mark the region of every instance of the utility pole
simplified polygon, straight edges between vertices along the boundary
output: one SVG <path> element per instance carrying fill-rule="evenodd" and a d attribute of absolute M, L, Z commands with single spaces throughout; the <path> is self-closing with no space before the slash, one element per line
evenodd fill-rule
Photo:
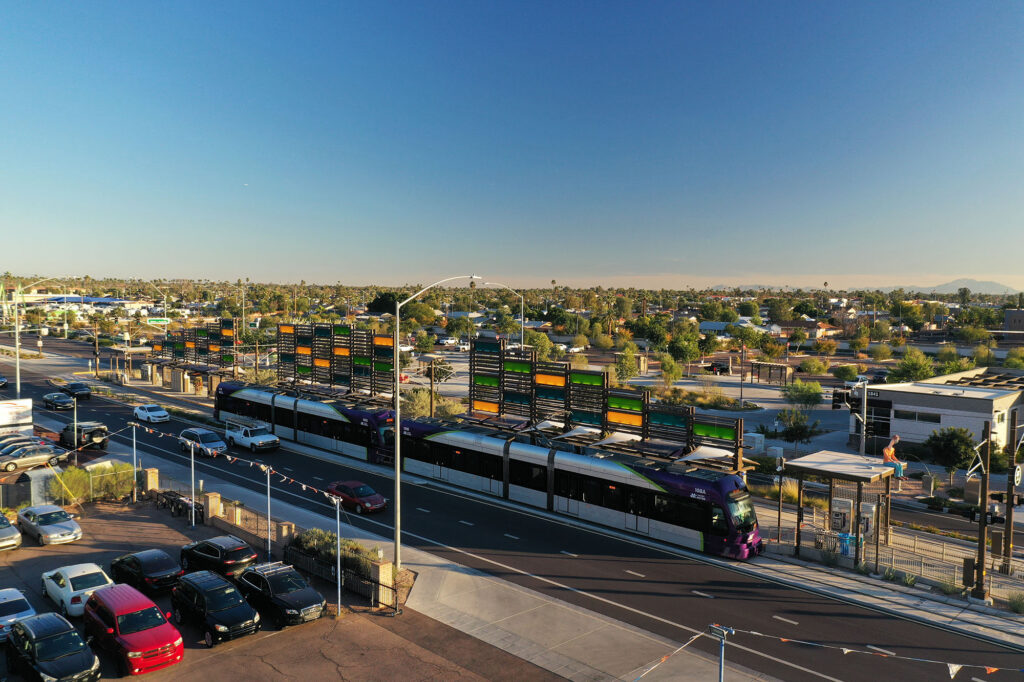
<path fill-rule="evenodd" d="M 436 358 L 432 358 L 429 365 L 430 385 L 430 409 L 429 414 L 430 418 L 434 418 L 434 365 Z"/>
<path fill-rule="evenodd" d="M 1010 449 L 1005 502 L 1006 506 L 1004 528 L 1003 566 L 1001 571 L 1007 575 L 1011 572 L 1013 552 L 1014 506 L 1014 499 L 1016 484 L 1016 456 L 1021 442 L 1017 439 L 1017 410 L 1010 410 L 1010 421 L 1007 441 Z"/>
<path fill-rule="evenodd" d="M 987 535 L 987 525 L 989 490 L 989 472 L 991 456 L 991 443 L 992 437 L 990 420 L 984 423 L 983 437 L 985 449 L 982 459 L 982 472 L 980 482 L 980 492 L 979 499 L 980 505 L 978 539 L 978 554 L 975 568 L 976 572 L 975 583 L 972 596 L 980 600 L 984 600 L 988 597 L 985 582 L 986 568 L 985 570 Z"/>
<path fill-rule="evenodd" d="M 96 378 L 99 378 L 100 374 L 100 368 L 99 370 L 100 360 L 99 341 L 98 334 L 99 336 L 98 324 L 94 328 L 94 350 L 95 370 Z"/>

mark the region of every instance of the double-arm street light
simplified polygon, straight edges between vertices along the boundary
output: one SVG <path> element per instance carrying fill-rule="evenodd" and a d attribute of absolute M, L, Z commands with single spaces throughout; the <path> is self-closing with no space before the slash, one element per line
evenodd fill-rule
<path fill-rule="evenodd" d="M 17 287 L 14 293 L 14 304 L 15 342 L 15 382 L 16 398 L 20 399 L 21 395 L 20 370 L 20 323 L 18 311 L 18 298 L 23 296 L 24 289 L 30 288 L 42 283 L 54 280 L 56 278 L 45 278 L 28 285 L 24 285 Z"/>
<path fill-rule="evenodd" d="M 394 404 L 394 458 L 395 474 L 394 497 L 394 563 L 396 571 L 401 569 L 401 543 L 400 539 L 401 529 L 401 509 L 400 504 L 401 492 L 401 419 L 400 396 L 400 313 L 402 306 L 412 301 L 430 289 L 441 284 L 458 279 L 478 280 L 482 278 L 476 275 L 463 275 L 446 278 L 429 285 L 401 302 L 396 302 L 395 309 L 394 334 L 393 344 L 394 384 L 393 396 Z"/>
<path fill-rule="evenodd" d="M 520 348 L 525 350 L 525 326 L 524 303 L 524 296 L 505 284 L 494 282 L 485 282 L 484 286 L 492 285 L 501 287 L 511 292 L 520 298 L 521 306 L 521 325 Z"/>

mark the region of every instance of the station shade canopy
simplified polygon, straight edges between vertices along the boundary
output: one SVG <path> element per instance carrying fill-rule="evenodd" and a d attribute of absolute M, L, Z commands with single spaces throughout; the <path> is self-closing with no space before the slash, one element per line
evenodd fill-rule
<path fill-rule="evenodd" d="M 678 462 L 689 462 L 702 460 L 732 458 L 735 454 L 725 449 L 703 445 L 698 447 L 691 453 L 675 461 Z"/>
<path fill-rule="evenodd" d="M 879 460 L 858 455 L 824 450 L 803 457 L 785 462 L 785 470 L 799 472 L 852 482 L 871 483 L 893 476 L 894 469 L 884 464 Z"/>

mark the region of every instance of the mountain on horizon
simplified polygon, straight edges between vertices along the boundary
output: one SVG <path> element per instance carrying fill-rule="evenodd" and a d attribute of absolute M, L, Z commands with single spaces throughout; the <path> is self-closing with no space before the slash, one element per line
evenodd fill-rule
<path fill-rule="evenodd" d="M 998 295 L 1003 294 L 1016 294 L 1018 291 L 1006 285 L 992 281 L 983 281 L 967 278 L 960 278 L 949 282 L 930 287 L 904 285 L 879 288 L 881 292 L 888 292 L 901 288 L 908 292 L 914 292 L 944 294 L 956 294 L 960 288 L 966 287 L 973 293 Z"/>

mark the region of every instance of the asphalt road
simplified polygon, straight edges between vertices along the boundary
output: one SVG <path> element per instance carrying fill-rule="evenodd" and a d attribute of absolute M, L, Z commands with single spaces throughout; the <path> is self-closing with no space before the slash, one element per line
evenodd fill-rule
<path fill-rule="evenodd" d="M 682 641 L 713 622 L 781 637 L 860 649 L 873 647 L 899 655 L 959 663 L 1019 668 L 1021 652 L 770 582 L 707 563 L 686 553 L 652 548 L 493 503 L 431 485 L 407 485 L 403 487 L 403 542 L 541 592 L 572 602 L 667 637 Z M 729 660 L 787 680 L 839 679 L 843 680 L 922 679 L 948 674 L 944 666 L 871 656 L 841 656 L 838 651 L 740 634 L 730 640 Z M 289 466 L 288 476 L 313 484 L 347 478 L 362 479 L 390 498 L 394 486 L 389 478 L 282 450 L 258 457 L 279 467 Z M 260 491 L 266 490 L 262 474 L 224 462 L 196 459 L 197 476 L 222 479 Z M 79 419 L 103 419 L 114 431 L 130 418 L 131 409 L 99 399 L 80 403 Z M 333 507 L 294 485 L 273 488 L 273 497 L 325 514 L 325 521 L 333 518 Z M 139 449 L 175 462 L 187 462 L 172 440 L 138 432 Z M 350 522 L 387 537 L 391 535 L 391 510 L 370 518 L 350 516 Z M 24 397 L 37 397 L 48 390 L 43 377 L 24 371 Z M 716 654 L 715 645 L 702 638 L 693 645 Z M 177 433 L 184 425 L 173 422 L 159 426 L 167 433 Z M 1003 673 L 986 676 L 986 680 L 1019 679 Z M 130 433 L 114 437 L 130 444 Z M 48 413 L 65 422 L 71 415 Z"/>

